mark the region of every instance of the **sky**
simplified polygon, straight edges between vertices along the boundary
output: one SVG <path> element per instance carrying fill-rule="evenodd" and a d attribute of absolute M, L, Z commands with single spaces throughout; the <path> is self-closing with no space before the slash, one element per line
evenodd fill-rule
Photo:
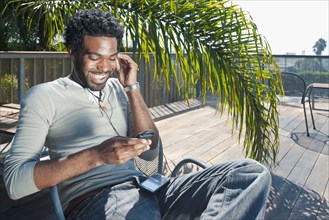
<path fill-rule="evenodd" d="M 231 0 L 231 2 L 239 5 L 243 11 L 248 11 L 257 27 L 259 33 L 265 37 L 269 43 L 274 55 L 280 55 L 290 53 L 298 55 L 316 55 L 313 51 L 313 47 L 315 43 L 320 37 L 327 41 L 327 46 L 321 55 L 329 55 L 328 49 L 329 45 L 329 0 Z"/>

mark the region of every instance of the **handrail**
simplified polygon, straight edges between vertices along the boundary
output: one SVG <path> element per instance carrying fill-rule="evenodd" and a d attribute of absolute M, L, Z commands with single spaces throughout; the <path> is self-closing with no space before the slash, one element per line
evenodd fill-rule
<path fill-rule="evenodd" d="M 0 52 L 0 78 L 5 74 L 9 74 L 12 76 L 11 91 L 8 92 L 11 96 L 10 100 L 6 102 L 14 102 L 19 103 L 26 92 L 25 86 L 27 78 L 30 87 L 41 83 L 52 81 L 60 77 L 65 77 L 72 71 L 73 65 L 72 61 L 68 53 L 64 52 L 42 52 L 38 51 L 34 52 L 23 52 L 12 51 L 8 52 Z M 175 80 L 170 80 L 170 91 L 164 82 L 165 80 L 161 74 L 156 80 L 153 77 L 153 73 L 146 67 L 145 60 L 141 59 L 139 66 L 139 74 L 137 76 L 141 86 L 141 91 L 147 106 L 151 107 L 166 104 L 172 102 L 183 100 L 184 97 L 181 95 Z M 15 77 L 18 81 L 18 85 L 13 86 Z M 173 61 L 176 62 L 174 53 L 172 56 Z M 4 102 L 6 100 L 1 100 L 2 96 L 0 94 L 0 101 Z M 133 53 L 126 53 L 130 55 Z M 178 75 L 180 72 L 178 68 Z M 18 98 L 15 94 L 18 94 Z M 197 91 L 198 87 L 195 88 Z"/>
<path fill-rule="evenodd" d="M 295 73 L 289 72 L 283 72 L 285 71 L 281 72 L 282 74 L 291 75 L 292 75 L 300 79 L 303 84 L 303 90 L 302 95 L 303 93 L 301 101 L 302 104 L 305 103 L 306 87 L 307 89 L 306 84 L 306 83 L 304 79 L 299 75 Z"/>

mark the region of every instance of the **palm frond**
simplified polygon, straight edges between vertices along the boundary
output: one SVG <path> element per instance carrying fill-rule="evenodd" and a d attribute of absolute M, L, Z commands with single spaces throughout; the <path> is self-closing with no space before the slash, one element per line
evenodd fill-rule
<path fill-rule="evenodd" d="M 280 71 L 273 58 L 267 41 L 259 34 L 256 26 L 249 15 L 241 10 L 237 5 L 233 5 L 227 0 L 153 0 L 81 1 L 68 0 L 60 4 L 56 1 L 24 1 L 12 0 L 11 4 L 18 4 L 17 9 L 18 13 L 25 13 L 30 21 L 43 17 L 46 21 L 44 25 L 44 31 L 48 33 L 50 38 L 55 34 L 63 33 L 64 24 L 69 17 L 78 9 L 99 7 L 112 12 L 126 24 L 126 37 L 132 41 L 135 60 L 142 59 L 142 54 L 146 62 L 151 63 L 149 54 L 153 54 L 154 64 L 154 77 L 164 76 L 165 82 L 169 87 L 169 80 L 174 79 L 183 96 L 189 98 L 194 95 L 193 91 L 196 85 L 200 85 L 203 101 L 207 101 L 207 95 L 217 96 L 219 111 L 227 110 L 229 115 L 232 119 L 232 130 L 238 130 L 240 139 L 243 135 L 245 155 L 264 163 L 275 162 L 278 149 L 278 117 L 276 95 L 276 91 L 281 89 L 280 77 L 276 77 Z M 171 53 L 175 53 L 175 63 L 171 58 Z M 180 75 L 178 75 L 177 65 L 179 69 Z"/>

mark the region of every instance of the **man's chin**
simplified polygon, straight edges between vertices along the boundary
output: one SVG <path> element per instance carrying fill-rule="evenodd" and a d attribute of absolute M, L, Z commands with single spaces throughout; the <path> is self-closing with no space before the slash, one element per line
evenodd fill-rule
<path fill-rule="evenodd" d="M 98 91 L 102 90 L 105 86 L 106 83 L 102 84 L 88 84 L 88 88 L 93 91 Z"/>

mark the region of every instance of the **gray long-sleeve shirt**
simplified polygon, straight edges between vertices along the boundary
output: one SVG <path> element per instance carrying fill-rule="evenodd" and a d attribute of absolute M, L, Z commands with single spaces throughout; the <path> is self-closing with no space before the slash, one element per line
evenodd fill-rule
<path fill-rule="evenodd" d="M 40 84 L 31 88 L 22 101 L 20 115 L 16 133 L 11 144 L 11 149 L 5 161 L 4 179 L 9 196 L 14 199 L 18 199 L 38 191 L 33 178 L 33 171 L 35 165 L 39 160 L 45 145 L 49 150 L 50 159 L 59 158 L 89 148 L 98 144 L 109 138 L 119 135 L 132 137 L 133 125 L 128 99 L 121 85 L 117 79 L 109 79 L 105 87 L 102 91 L 102 99 L 106 106 L 106 113 L 102 112 L 98 105 L 88 91 L 66 77 L 48 83 Z M 91 190 L 107 185 L 118 183 L 129 179 L 133 176 L 142 175 L 134 166 L 133 159 L 125 164 L 120 165 L 112 164 L 104 165 L 91 170 L 90 171 L 59 184 L 59 191 L 63 207 L 66 208 L 70 200 Z"/>

